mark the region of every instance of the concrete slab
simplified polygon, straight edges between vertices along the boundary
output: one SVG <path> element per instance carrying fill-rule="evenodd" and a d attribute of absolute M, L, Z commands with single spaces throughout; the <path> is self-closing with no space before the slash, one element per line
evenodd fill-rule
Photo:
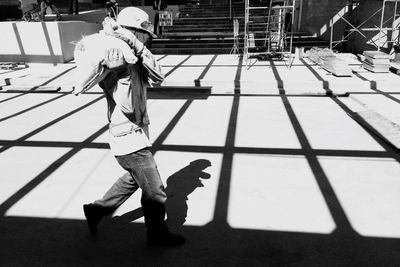
<path fill-rule="evenodd" d="M 101 222 L 99 235 L 91 238 L 80 205 L 98 199 L 123 172 L 108 149 L 106 129 L 106 103 L 98 87 L 80 96 L 70 95 L 66 84 L 71 83 L 72 70 L 54 79 L 47 77 L 40 81 L 49 85 L 60 85 L 60 92 L 14 93 L 0 91 L 0 167 L 2 171 L 0 182 L 0 228 L 1 234 L 0 257 L 5 265 L 76 266 L 138 265 L 143 266 L 277 266 L 281 265 L 304 266 L 391 266 L 400 260 L 399 206 L 400 184 L 400 156 L 398 151 L 378 137 L 348 114 L 365 110 L 366 105 L 386 118 L 397 121 L 399 95 L 379 91 L 351 93 L 349 97 L 323 97 L 326 77 L 313 79 L 314 74 L 308 67 L 300 64 L 292 67 L 299 77 L 292 77 L 284 65 L 273 67 L 267 62 L 259 62 L 246 73 L 236 57 L 227 56 L 208 57 L 160 56 L 161 61 L 170 62 L 168 78 L 186 68 L 190 79 L 175 77 L 177 83 L 184 84 L 192 79 L 208 82 L 214 81 L 219 92 L 186 93 L 181 91 L 150 90 L 148 106 L 151 121 L 150 129 L 154 155 L 170 198 L 167 206 L 171 228 L 186 235 L 188 242 L 183 247 L 167 250 L 147 247 L 139 191 L 122 205 L 113 216 Z M 29 79 L 23 80 L 23 75 L 34 75 L 28 72 L 12 79 L 16 86 L 28 83 Z M 209 168 L 198 163 L 210 162 Z"/>
<path fill-rule="evenodd" d="M 354 150 L 361 151 L 384 151 L 384 148 L 380 145 L 359 125 L 346 114 L 338 105 L 328 98 L 291 98 L 290 103 L 298 121 L 306 136 L 310 145 L 314 149 Z"/>
<path fill-rule="evenodd" d="M 342 205 L 349 219 L 354 230 L 363 236 L 383 236 L 400 237 L 400 230 L 394 225 L 400 223 L 400 210 L 398 206 L 392 206 L 391 203 L 400 201 L 396 188 L 400 187 L 398 176 L 400 172 L 398 161 L 388 158 L 371 158 L 367 159 L 355 157 L 350 158 L 346 157 L 323 157 L 318 158 Z"/>
<path fill-rule="evenodd" d="M 399 111 L 399 97 L 391 94 L 375 95 L 373 99 L 372 99 L 371 95 L 357 95 L 351 96 L 351 98 L 342 102 L 353 112 L 353 116 L 359 120 L 364 126 L 370 129 L 380 136 L 389 143 L 400 150 L 400 120 L 398 115 Z"/>
<path fill-rule="evenodd" d="M 238 154 L 233 157 L 233 165 L 228 214 L 228 223 L 232 228 L 296 232 L 302 232 L 324 234 L 331 234 L 336 227 L 322 196 L 305 157 L 284 155 L 254 155 Z M 261 175 L 267 170 L 271 175 Z"/>

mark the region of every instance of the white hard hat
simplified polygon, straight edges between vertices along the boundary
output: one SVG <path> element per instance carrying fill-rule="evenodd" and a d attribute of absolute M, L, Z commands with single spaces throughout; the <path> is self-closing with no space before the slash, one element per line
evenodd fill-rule
<path fill-rule="evenodd" d="M 144 31 L 153 37 L 158 37 L 153 33 L 154 27 L 149 20 L 149 17 L 147 13 L 141 9 L 140 9 L 136 7 L 126 7 L 118 14 L 117 21 L 116 21 L 118 24 L 127 28 L 133 28 L 138 29 Z"/>

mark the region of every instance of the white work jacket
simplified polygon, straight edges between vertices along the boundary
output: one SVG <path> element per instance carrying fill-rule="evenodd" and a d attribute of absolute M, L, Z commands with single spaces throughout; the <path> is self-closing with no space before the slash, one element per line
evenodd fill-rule
<path fill-rule="evenodd" d="M 150 51 L 145 46 L 141 53 L 136 55 L 139 59 L 136 64 L 132 64 L 113 70 L 99 83 L 105 94 L 108 105 L 109 135 L 109 141 L 110 147 L 114 155 L 125 155 L 137 151 L 146 147 L 151 146 L 149 139 L 148 129 L 149 119 L 147 111 L 147 87 L 153 84 L 162 82 L 164 78 L 162 71 L 161 66 Z"/>

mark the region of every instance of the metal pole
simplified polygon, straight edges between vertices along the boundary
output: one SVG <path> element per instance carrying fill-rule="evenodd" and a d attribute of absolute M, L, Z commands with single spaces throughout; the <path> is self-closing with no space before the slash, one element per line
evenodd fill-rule
<path fill-rule="evenodd" d="M 333 39 L 333 21 L 331 18 L 330 23 L 331 28 L 330 37 L 330 50 L 332 50 L 333 46 L 332 47 Z"/>
<path fill-rule="evenodd" d="M 232 0 L 229 0 L 229 16 L 230 20 L 232 20 L 233 14 L 233 9 Z"/>
<path fill-rule="evenodd" d="M 297 29 L 300 33 L 301 29 L 302 18 L 303 6 L 303 0 L 299 0 L 299 8 L 298 23 Z"/>
<path fill-rule="evenodd" d="M 381 20 L 379 32 L 379 36 L 378 47 L 377 46 L 378 50 L 379 52 L 381 47 L 382 31 L 384 18 L 385 8 L 386 0 L 383 0 L 382 11 Z"/>

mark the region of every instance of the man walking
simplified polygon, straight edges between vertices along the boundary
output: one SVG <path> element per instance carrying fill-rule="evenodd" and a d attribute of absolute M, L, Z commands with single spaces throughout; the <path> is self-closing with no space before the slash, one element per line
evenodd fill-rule
<path fill-rule="evenodd" d="M 160 82 L 164 79 L 159 63 L 145 45 L 148 40 L 153 36 L 153 26 L 149 21 L 148 14 L 139 8 L 133 7 L 127 7 L 120 12 L 117 19 L 118 29 L 114 35 L 128 43 L 138 60 L 136 64 L 119 64 L 123 58 L 122 52 L 117 49 L 110 49 L 104 60 L 104 64 L 108 67 L 109 73 L 99 84 L 103 90 L 107 100 L 110 138 L 110 147 L 121 167 L 129 172 L 118 179 L 102 198 L 91 203 L 83 206 L 85 216 L 90 230 L 93 234 L 97 232 L 97 225 L 104 216 L 110 215 L 138 189 L 142 189 L 141 203 L 143 210 L 145 223 L 147 230 L 147 244 L 153 246 L 175 246 L 183 244 L 185 240 L 183 236 L 171 233 L 164 222 L 166 195 L 162 181 L 152 154 L 149 149 L 150 143 L 148 139 L 148 128 L 149 120 L 146 105 L 147 88 L 149 81 Z"/>

